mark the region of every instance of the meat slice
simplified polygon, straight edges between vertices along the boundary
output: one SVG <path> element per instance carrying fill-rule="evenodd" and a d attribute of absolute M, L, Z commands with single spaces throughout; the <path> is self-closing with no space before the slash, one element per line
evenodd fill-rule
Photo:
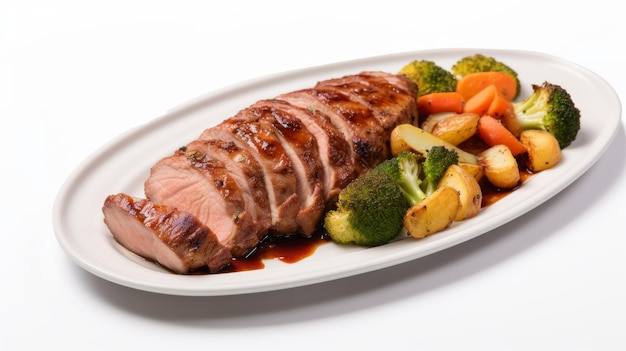
<path fill-rule="evenodd" d="M 252 215 L 259 229 L 258 234 L 260 239 L 265 236 L 271 225 L 271 214 L 267 191 L 265 187 L 264 176 L 264 172 L 259 164 L 250 153 L 238 147 L 232 142 L 217 140 L 195 140 L 185 147 L 186 152 L 198 152 L 209 155 L 223 164 L 225 169 L 229 174 L 237 183 L 241 191 L 245 209 Z"/>
<path fill-rule="evenodd" d="M 236 182 L 220 161 L 209 155 L 195 150 L 178 150 L 172 155 L 162 159 L 152 167 L 150 175 L 143 185 L 146 197 L 153 202 L 189 212 L 213 231 L 221 243 L 228 248 L 235 257 L 242 257 L 259 242 L 259 228 L 251 214 L 247 211 L 241 190 Z"/>
<path fill-rule="evenodd" d="M 413 124 L 417 119 L 417 107 L 415 98 L 417 91 L 414 84 L 411 83 L 406 79 L 399 78 L 405 76 L 397 76 L 381 72 L 365 72 L 359 75 L 351 75 L 324 81 L 318 83 L 316 87 L 333 86 L 342 89 L 349 93 L 354 100 L 367 106 L 379 120 L 385 131 L 385 135 L 389 135 L 394 127 L 400 124 L 406 123 Z"/>
<path fill-rule="evenodd" d="M 231 263 L 232 257 L 228 249 L 220 244 L 215 234 L 189 213 L 153 203 L 149 200 L 132 197 L 122 193 L 108 196 L 105 200 L 102 210 L 104 214 L 104 221 L 116 240 L 130 251 L 144 258 L 155 261 L 176 273 L 184 274 L 196 269 L 207 266 L 210 272 L 216 272 Z"/>
<path fill-rule="evenodd" d="M 310 236 L 318 229 L 318 225 L 325 209 L 325 201 L 323 189 L 323 179 L 322 164 L 319 157 L 319 151 L 316 139 L 296 116 L 289 109 L 290 105 L 284 101 L 274 100 L 260 100 L 234 117 L 252 121 L 257 121 L 266 128 L 273 129 L 284 150 L 291 159 L 296 179 L 296 192 L 300 201 L 300 209 L 296 217 L 299 233 Z"/>
<path fill-rule="evenodd" d="M 264 174 L 265 186 L 268 196 L 272 221 L 270 231 L 277 234 L 293 234 L 298 232 L 298 225 L 296 219 L 300 206 L 300 201 L 296 189 L 296 178 L 291 160 L 284 149 L 274 130 L 267 128 L 260 123 L 256 121 L 231 117 L 214 127 L 206 129 L 200 136 L 199 140 L 219 140 L 232 142 L 246 151 L 255 158 Z"/>
<path fill-rule="evenodd" d="M 351 145 L 345 140 L 345 136 L 338 131 L 332 124 L 329 117 L 318 110 L 305 109 L 281 100 L 271 100 L 269 101 L 262 101 L 256 104 L 270 104 L 275 108 L 288 115 L 287 122 L 293 118 L 297 119 L 299 123 L 295 124 L 307 130 L 315 140 L 318 150 L 309 156 L 316 156 L 319 175 L 323 182 L 322 186 L 323 190 L 324 205 L 326 208 L 334 206 L 336 202 L 338 193 L 351 181 L 356 178 L 357 174 L 354 160 L 351 156 Z"/>
<path fill-rule="evenodd" d="M 350 143 L 352 147 L 352 154 L 355 161 L 355 167 L 357 174 L 361 174 L 389 157 L 389 149 L 384 137 L 385 131 L 380 122 L 368 107 L 352 99 L 348 92 L 332 86 L 304 89 L 281 95 L 277 98 L 288 102 L 299 107 L 315 111 L 319 110 L 324 114 L 330 117 L 331 122 Z"/>

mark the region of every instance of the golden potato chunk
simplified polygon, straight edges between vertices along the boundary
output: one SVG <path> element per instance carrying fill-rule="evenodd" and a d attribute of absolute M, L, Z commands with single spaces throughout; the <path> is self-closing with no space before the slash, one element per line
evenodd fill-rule
<path fill-rule="evenodd" d="M 473 175 L 458 165 L 451 165 L 441 178 L 438 184 L 438 188 L 446 187 L 450 187 L 456 190 L 459 196 L 460 202 L 460 207 L 455 218 L 456 221 L 461 221 L 475 216 L 480 212 L 482 203 L 482 190 L 478 182 Z"/>
<path fill-rule="evenodd" d="M 495 186 L 502 189 L 509 189 L 518 185 L 520 181 L 520 176 L 519 167 L 516 159 L 512 154 L 510 150 L 506 145 L 498 144 L 487 149 L 477 155 L 478 163 L 483 166 L 485 177 Z"/>
<path fill-rule="evenodd" d="M 554 135 L 546 131 L 540 130 L 526 130 L 521 132 L 520 136 L 520 140 L 527 150 L 526 161 L 526 168 L 532 172 L 539 172 L 551 168 L 560 162 L 562 155 L 562 151 L 557 140 Z"/>
<path fill-rule="evenodd" d="M 438 121 L 434 126 L 431 133 L 437 137 L 455 146 L 460 144 L 476 134 L 477 127 L 480 116 L 474 113 L 461 113 Z"/>
<path fill-rule="evenodd" d="M 460 199 L 457 191 L 450 187 L 440 187 L 425 199 L 410 207 L 404 217 L 404 226 L 408 233 L 415 238 L 423 238 L 445 229 L 453 223 L 460 207 Z"/>
<path fill-rule="evenodd" d="M 427 132 L 432 133 L 432 131 L 435 125 L 439 122 L 449 117 L 456 115 L 456 113 L 454 112 L 442 112 L 438 113 L 435 113 L 428 115 L 420 125 L 420 128 Z"/>
<path fill-rule="evenodd" d="M 446 148 L 455 150 L 459 156 L 459 162 L 477 164 L 476 155 L 467 152 L 427 132 L 420 128 L 410 124 L 401 124 L 393 129 L 390 137 L 391 151 L 394 156 L 403 151 L 412 151 L 420 154 L 425 157 L 426 157 L 428 151 L 434 146 L 445 146 Z"/>
<path fill-rule="evenodd" d="M 458 165 L 473 176 L 476 180 L 478 182 L 480 182 L 484 175 L 484 167 L 481 165 L 477 164 L 463 163 L 459 163 Z"/>

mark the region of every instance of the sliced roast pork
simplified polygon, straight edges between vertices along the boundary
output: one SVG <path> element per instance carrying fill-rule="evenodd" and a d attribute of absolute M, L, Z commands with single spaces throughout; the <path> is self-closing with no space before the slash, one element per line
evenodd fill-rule
<path fill-rule="evenodd" d="M 346 141 L 345 136 L 338 131 L 332 124 L 329 117 L 320 112 L 295 106 L 285 101 L 273 99 L 260 101 L 254 105 L 271 107 L 279 118 L 278 120 L 283 133 L 287 135 L 293 134 L 292 129 L 303 135 L 299 138 L 307 142 L 293 142 L 301 149 L 299 158 L 303 159 L 302 163 L 307 165 L 308 189 L 316 189 L 321 185 L 324 207 L 334 206 L 339 192 L 352 180 L 357 177 L 357 171 L 355 167 L 355 161 L 351 154 L 351 145 Z M 316 214 L 306 220 L 310 222 L 320 219 Z M 316 195 L 309 203 L 320 203 Z M 310 194 L 318 194 L 318 191 L 310 191 Z M 320 178 L 322 184 L 318 183 Z"/>
<path fill-rule="evenodd" d="M 383 127 L 370 109 L 358 102 L 353 101 L 348 93 L 338 88 L 330 86 L 299 90 L 279 96 L 278 98 L 305 109 L 318 110 L 329 117 L 333 125 L 342 133 L 352 146 L 352 154 L 355 160 L 355 167 L 360 175 L 389 157 L 388 146 L 381 137 L 384 133 Z"/>
<path fill-rule="evenodd" d="M 199 132 L 199 137 L 156 163 L 144 185 L 145 201 L 119 194 L 106 199 L 104 209 L 105 221 L 116 238 L 126 247 L 142 256 L 154 259 L 177 272 L 185 272 L 205 263 L 215 270 L 232 258 L 246 257 L 267 235 L 296 234 L 311 235 L 319 226 L 326 210 L 335 205 L 339 192 L 353 180 L 390 157 L 389 142 L 391 129 L 402 123 L 417 124 L 416 86 L 403 76 L 379 72 L 364 72 L 319 82 L 315 86 L 283 94 L 271 99 L 259 100 L 219 123 Z M 197 234 L 192 230 L 182 230 L 185 226 L 163 225 L 158 227 L 148 226 L 136 206 L 155 209 L 157 221 L 169 221 L 168 216 L 186 219 L 182 223 L 206 233 L 212 249 L 206 255 L 215 257 L 184 256 L 178 243 L 196 243 Z M 189 244 L 187 250 L 195 253 L 200 250 Z M 176 242 L 160 238 L 175 237 Z"/>
<path fill-rule="evenodd" d="M 262 229 L 247 210 L 243 194 L 237 183 L 221 161 L 210 155 L 197 150 L 178 150 L 172 155 L 162 159 L 151 168 L 151 174 L 144 184 L 144 191 L 148 199 L 156 203 L 187 211 L 196 217 L 216 234 L 221 243 L 228 248 L 235 257 L 240 257 L 244 255 L 252 248 L 259 243 L 259 233 Z"/>
<path fill-rule="evenodd" d="M 207 267 L 210 272 L 216 272 L 231 263 L 232 257 L 230 251 L 221 244 L 213 232 L 189 213 L 159 205 L 145 199 L 137 198 L 124 194 L 114 194 L 106 198 L 102 209 L 105 217 L 104 221 L 116 240 L 123 246 L 144 258 L 155 261 L 174 272 L 182 274 L 188 273 L 192 270 Z"/>
<path fill-rule="evenodd" d="M 289 107 L 288 103 L 278 100 L 261 100 L 238 114 L 233 118 L 259 122 L 266 130 L 273 130 L 276 136 L 287 155 L 291 160 L 296 180 L 296 190 L 300 203 L 300 209 L 296 216 L 297 232 L 310 237 L 317 229 L 325 209 L 325 200 L 323 192 L 323 173 L 316 139 Z"/>
<path fill-rule="evenodd" d="M 226 142 L 219 140 L 195 140 L 187 145 L 184 149 L 187 153 L 197 153 L 209 155 L 222 164 L 229 175 L 236 182 L 240 189 L 245 209 L 250 213 L 258 226 L 258 235 L 260 239 L 265 235 L 267 231 L 271 226 L 271 214 L 267 192 L 264 181 L 264 173 L 260 165 L 256 161 L 253 156 L 246 151 L 238 147 L 233 142 Z"/>
<path fill-rule="evenodd" d="M 320 82 L 316 86 L 321 87 L 331 86 L 336 87 L 350 94 L 352 100 L 363 104 L 372 111 L 374 115 L 380 122 L 386 133 L 383 135 L 389 135 L 394 127 L 401 123 L 407 123 L 412 124 L 416 122 L 418 117 L 416 113 L 416 102 L 415 98 L 417 91 L 414 84 L 402 76 L 400 77 L 378 72 L 369 72 L 359 76 L 352 75 Z M 367 79 L 362 78 L 367 75 Z"/>
<path fill-rule="evenodd" d="M 242 118 L 229 118 L 218 125 L 204 131 L 199 140 L 219 140 L 232 142 L 246 151 L 256 159 L 264 173 L 264 178 L 269 201 L 272 224 L 270 230 L 275 233 L 297 233 L 298 227 L 296 219 L 300 206 L 300 201 L 296 189 L 296 176 L 294 171 L 293 162 L 283 147 L 274 130 L 259 122 Z"/>

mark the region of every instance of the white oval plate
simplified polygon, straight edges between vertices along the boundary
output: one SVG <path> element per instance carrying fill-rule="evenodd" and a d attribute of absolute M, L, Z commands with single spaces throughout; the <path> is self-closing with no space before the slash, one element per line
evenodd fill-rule
<path fill-rule="evenodd" d="M 404 53 L 326 65 L 270 76 L 229 87 L 183 105 L 143 126 L 127 132 L 96 151 L 73 172 L 62 187 L 55 201 L 53 212 L 53 223 L 57 239 L 63 249 L 84 269 L 106 280 L 132 288 L 165 294 L 197 296 L 232 295 L 277 290 L 328 281 L 379 269 L 416 259 L 461 243 L 487 232 L 520 216 L 543 203 L 568 186 L 590 168 L 606 150 L 616 133 L 621 115 L 621 104 L 614 90 L 605 80 L 589 70 L 559 58 L 532 52 L 476 49 L 447 49 Z M 218 123 L 259 99 L 272 97 L 285 92 L 314 85 L 317 81 L 367 70 L 397 71 L 413 59 L 429 59 L 447 69 L 461 57 L 479 52 L 495 57 L 517 70 L 522 83 L 522 97 L 530 93 L 532 85 L 548 81 L 561 85 L 569 91 L 582 114 L 582 126 L 576 141 L 564 150 L 564 158 L 557 167 L 534 176 L 519 189 L 471 219 L 457 223 L 445 231 L 421 240 L 406 239 L 375 248 L 343 247 L 333 244 L 322 245 L 313 256 L 294 264 L 286 264 L 275 260 L 266 262 L 266 267 L 260 270 L 209 275 L 175 275 L 129 252 L 116 243 L 103 222 L 101 207 L 106 196 L 112 193 L 122 192 L 143 197 L 143 183 L 152 164 L 198 136 L 204 129 Z"/>

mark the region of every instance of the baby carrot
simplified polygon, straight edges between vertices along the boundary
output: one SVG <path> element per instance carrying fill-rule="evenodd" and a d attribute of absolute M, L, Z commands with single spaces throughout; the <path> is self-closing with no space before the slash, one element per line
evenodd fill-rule
<path fill-rule="evenodd" d="M 496 92 L 490 105 L 486 113 L 491 116 L 497 119 L 501 119 L 508 110 L 513 108 L 511 101 L 507 100 L 503 95 L 498 92 Z"/>
<path fill-rule="evenodd" d="M 491 85 L 495 85 L 498 92 L 509 101 L 512 101 L 516 94 L 517 90 L 516 81 L 514 77 L 506 73 L 500 72 L 474 72 L 466 75 L 460 78 L 457 83 L 456 90 L 458 92 L 467 100 L 479 92 L 487 86 Z"/>
<path fill-rule="evenodd" d="M 477 134 L 487 145 L 492 146 L 502 144 L 508 147 L 513 155 L 516 156 L 527 151 L 522 143 L 498 120 L 488 115 L 485 115 L 480 117 L 477 127 Z"/>
<path fill-rule="evenodd" d="M 488 85 L 468 99 L 466 101 L 463 112 L 468 113 L 474 113 L 482 116 L 487 113 L 497 93 L 497 89 L 495 85 Z"/>
<path fill-rule="evenodd" d="M 420 96 L 417 101 L 419 116 L 427 116 L 431 114 L 443 112 L 450 112 L 459 113 L 463 112 L 463 107 L 465 102 L 462 96 L 456 92 L 437 92 L 435 93 L 431 93 Z"/>

